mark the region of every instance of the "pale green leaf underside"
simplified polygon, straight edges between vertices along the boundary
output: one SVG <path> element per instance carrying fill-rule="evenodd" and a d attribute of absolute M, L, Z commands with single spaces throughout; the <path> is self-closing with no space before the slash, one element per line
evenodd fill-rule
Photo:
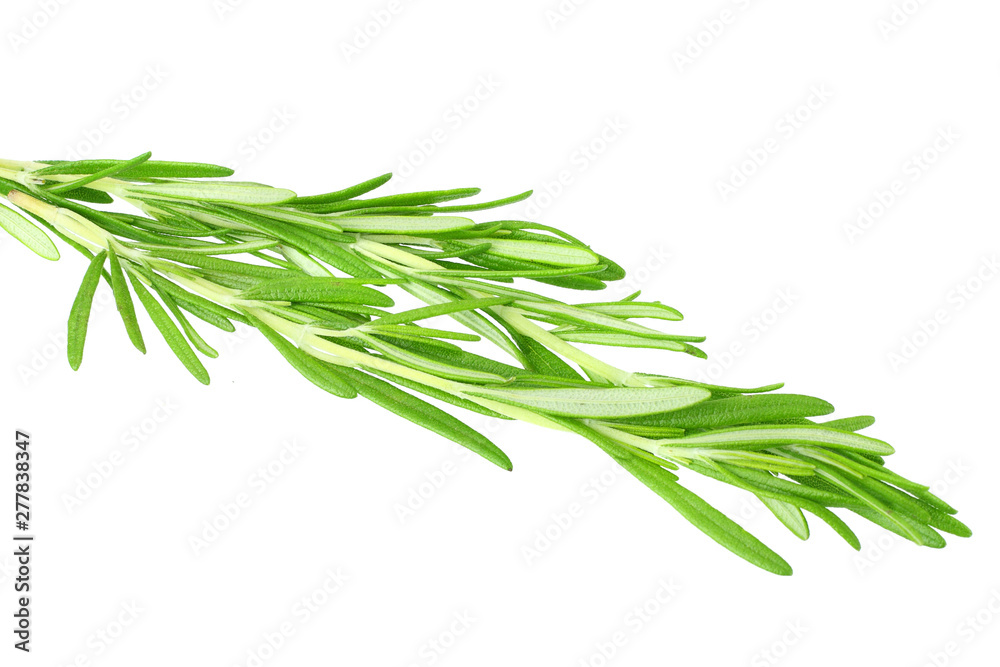
<path fill-rule="evenodd" d="M 581 332 L 555 332 L 560 339 L 571 342 L 608 346 L 640 348 L 661 349 L 675 351 L 685 351 L 688 347 L 684 344 L 676 341 L 665 339 L 645 338 L 623 333 Z"/>
<path fill-rule="evenodd" d="M 241 204 L 255 206 L 279 204 L 293 199 L 296 195 L 292 191 L 254 183 L 234 182 L 208 182 L 186 181 L 132 185 L 126 187 L 126 195 L 141 198 L 145 196 L 160 197 L 169 199 L 192 200 L 220 203 Z"/>
<path fill-rule="evenodd" d="M 667 412 L 692 405 L 708 398 L 710 393 L 701 389 L 689 387 L 661 388 L 605 387 L 588 388 L 526 389 L 496 389 L 471 393 L 506 403 L 518 405 L 552 415 L 587 418 L 619 418 Z"/>
<path fill-rule="evenodd" d="M 42 258 L 54 261 L 60 259 L 60 254 L 54 243 L 43 230 L 18 213 L 0 204 L 0 226 L 15 239 L 24 245 Z"/>
<path fill-rule="evenodd" d="M 591 266 L 600 262 L 598 255 L 587 249 L 575 246 L 561 244 L 522 240 L 514 240 L 494 239 L 489 242 L 489 253 L 507 258 L 568 267 L 575 266 Z"/>
<path fill-rule="evenodd" d="M 462 217 L 448 216 L 423 217 L 403 216 L 365 216 L 349 217 L 337 216 L 334 222 L 346 232 L 357 232 L 391 234 L 405 234 L 438 233 L 463 230 L 473 227 L 475 223 L 470 219 Z"/>
<path fill-rule="evenodd" d="M 620 318 L 636 318 L 659 319 L 673 321 L 683 321 L 683 315 L 672 307 L 656 303 L 637 303 L 619 302 L 617 303 L 596 304 L 581 306 L 588 310 Z"/>
<path fill-rule="evenodd" d="M 893 448 L 883 441 L 853 433 L 825 429 L 817 427 L 806 427 L 770 425 L 766 427 L 746 427 L 727 429 L 676 439 L 660 441 L 671 446 L 696 447 L 717 445 L 737 447 L 742 446 L 774 446 L 796 444 L 816 444 L 882 455 L 893 454 Z"/>
<path fill-rule="evenodd" d="M 795 535 L 803 540 L 807 540 L 810 534 L 807 521 L 800 508 L 788 502 L 764 496 L 758 496 L 762 503 L 773 513 L 775 517 Z"/>

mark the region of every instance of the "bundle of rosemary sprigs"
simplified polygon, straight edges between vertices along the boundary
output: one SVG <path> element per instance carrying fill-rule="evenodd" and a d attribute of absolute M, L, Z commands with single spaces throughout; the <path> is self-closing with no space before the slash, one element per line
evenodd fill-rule
<path fill-rule="evenodd" d="M 927 488 L 886 469 L 883 457 L 894 451 L 886 442 L 856 433 L 874 423 L 870 416 L 816 422 L 834 410 L 828 402 L 808 396 L 775 393 L 782 385 L 740 389 L 618 369 L 581 350 L 578 344 L 660 349 L 704 356 L 694 344 L 704 339 L 664 333 L 634 319 L 681 320 L 680 312 L 658 302 L 640 301 L 638 292 L 621 300 L 568 304 L 511 285 L 520 278 L 571 289 L 596 291 L 625 276 L 622 268 L 570 235 L 544 225 L 511 220 L 476 223 L 463 215 L 523 200 L 531 193 L 481 204 L 449 203 L 479 194 L 479 189 L 420 192 L 381 197 L 364 197 L 390 179 L 388 174 L 336 192 L 300 198 L 291 190 L 219 179 L 233 174 L 226 168 L 204 164 L 151 161 L 148 153 L 128 161 L 103 160 L 26 162 L 0 161 L 0 190 L 18 210 L 0 205 L 0 225 L 43 258 L 60 257 L 44 228 L 91 260 L 69 316 L 68 356 L 74 370 L 80 366 L 93 296 L 102 278 L 110 285 L 131 343 L 146 352 L 132 294 L 182 363 L 203 384 L 210 380 L 199 356 L 218 356 L 191 323 L 190 316 L 229 332 L 237 321 L 257 328 L 300 374 L 327 392 L 346 399 L 359 395 L 465 446 L 507 470 L 511 461 L 495 444 L 451 414 L 414 395 L 418 393 L 465 410 L 577 433 L 595 444 L 717 542 L 759 567 L 780 574 L 791 574 L 791 567 L 778 555 L 680 483 L 675 471 L 686 468 L 753 493 L 796 537 L 809 537 L 805 511 L 819 517 L 857 550 L 859 539 L 831 508 L 844 508 L 920 545 L 944 547 L 940 531 L 968 537 L 970 530 L 952 516 L 956 511 Z M 393 312 L 394 301 L 380 287 L 391 285 L 406 291 L 425 306 Z M 421 323 L 446 315 L 460 330 L 434 328 Z M 467 350 L 498 347 L 506 363 Z M 134 214 L 103 207 L 116 199 L 135 206 Z"/>

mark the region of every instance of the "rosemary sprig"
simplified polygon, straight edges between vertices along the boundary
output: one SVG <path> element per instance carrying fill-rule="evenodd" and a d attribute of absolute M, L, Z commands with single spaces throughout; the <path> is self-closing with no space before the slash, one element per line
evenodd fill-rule
<path fill-rule="evenodd" d="M 618 369 L 581 349 L 577 344 L 661 349 L 705 357 L 696 344 L 704 338 L 664 332 L 633 320 L 681 321 L 681 313 L 661 303 L 639 301 L 637 293 L 615 302 L 566 303 L 510 284 L 521 278 L 577 290 L 598 290 L 626 275 L 618 265 L 568 234 L 540 224 L 508 220 L 480 223 L 456 214 L 483 211 L 524 199 L 531 193 L 479 204 L 453 203 L 480 194 L 473 188 L 364 198 L 389 180 L 388 174 L 332 193 L 300 197 L 290 190 L 227 180 L 231 170 L 213 165 L 152 161 L 148 153 L 127 161 L 21 162 L 0 160 L 0 189 L 15 208 L 0 207 L 0 226 L 40 256 L 54 261 L 60 256 L 46 229 L 90 260 L 69 319 L 69 359 L 74 370 L 81 365 L 92 297 L 102 277 L 110 284 L 130 342 L 145 354 L 133 293 L 177 357 L 198 380 L 208 385 L 208 374 L 198 355 L 218 356 L 192 325 L 189 316 L 232 332 L 237 321 L 257 328 L 302 377 L 341 399 L 362 396 L 477 453 L 502 468 L 511 469 L 511 461 L 494 443 L 449 413 L 414 395 L 421 394 L 470 411 L 576 433 L 593 442 L 714 540 L 755 565 L 778 574 L 791 574 L 788 563 L 726 516 L 681 485 L 675 471 L 685 468 L 752 493 L 798 538 L 809 538 L 805 511 L 818 517 L 858 550 L 860 540 L 831 508 L 847 509 L 922 546 L 943 547 L 942 532 L 969 537 L 969 529 L 952 516 L 956 511 L 924 487 L 884 467 L 891 445 L 856 432 L 873 424 L 869 416 L 817 422 L 834 408 L 819 398 L 777 393 L 782 384 L 743 390 Z M 398 310 L 387 289 L 399 288 L 425 305 Z M 135 207 L 130 215 L 88 205 L 117 200 Z M 431 318 L 450 318 L 461 330 L 424 326 Z M 478 352 L 492 347 L 507 357 L 503 363 Z"/>

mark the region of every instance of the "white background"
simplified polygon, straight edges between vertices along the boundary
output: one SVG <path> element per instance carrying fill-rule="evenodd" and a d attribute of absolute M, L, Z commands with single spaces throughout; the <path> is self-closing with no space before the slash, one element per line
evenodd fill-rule
<path fill-rule="evenodd" d="M 191 379 L 146 324 L 149 355 L 134 352 L 105 294 L 92 322 L 83 368 L 73 374 L 58 340 L 86 261 L 66 249 L 59 264 L 46 264 L 7 238 L 0 243 L 3 316 L 0 370 L 3 496 L 11 493 L 14 428 L 34 436 L 34 649 L 30 657 L 11 650 L 12 558 L 1 556 L 3 665 L 247 665 L 284 622 L 295 632 L 262 664 L 271 665 L 934 665 L 993 666 L 1000 651 L 1000 582 L 995 484 L 999 281 L 989 267 L 997 253 L 998 4 L 982 0 L 957 3 L 875 2 L 564 2 L 565 16 L 553 2 L 349 2 L 177 0 L 169 3 L 7 0 L 3 10 L 3 158 L 129 157 L 151 149 L 158 158 L 236 163 L 239 176 L 313 194 L 402 168 L 402 189 L 481 186 L 489 197 L 530 189 L 557 194 L 512 211 L 564 228 L 629 268 L 648 297 L 673 304 L 688 316 L 678 330 L 709 335 L 710 363 L 658 352 L 609 356 L 630 369 L 710 377 L 735 386 L 787 381 L 787 389 L 832 400 L 841 416 L 877 414 L 871 434 L 896 444 L 895 470 L 935 486 L 977 533 L 940 551 L 921 549 L 858 521 L 860 556 L 819 523 L 805 544 L 788 534 L 766 511 L 720 485 L 684 478 L 786 557 L 797 571 L 790 579 L 763 573 L 718 547 L 590 445 L 573 436 L 469 417 L 511 455 L 516 469 L 508 474 L 456 451 L 449 443 L 362 401 L 335 400 L 297 377 L 264 341 L 205 332 L 221 351 L 209 389 Z M 197 556 L 190 540 L 243 492 L 252 502 Z M 349 580 L 307 619 L 294 606 L 338 571 Z M 253 476 L 293 440 L 303 449 L 262 492 Z M 420 491 L 431 497 L 403 521 L 397 510 Z M 89 478 L 99 487 L 71 509 L 66 503 Z M 860 206 L 879 215 L 852 237 Z M 92 476 L 117 450 L 120 458 L 107 480 Z M 878 204 L 897 179 L 899 194 L 880 212 Z M 749 175 L 724 198 L 735 169 Z M 125 435 L 133 428 L 145 433 L 134 449 Z M 920 325 L 944 314 L 932 337 Z M 445 477 L 438 490 L 420 484 Z"/>

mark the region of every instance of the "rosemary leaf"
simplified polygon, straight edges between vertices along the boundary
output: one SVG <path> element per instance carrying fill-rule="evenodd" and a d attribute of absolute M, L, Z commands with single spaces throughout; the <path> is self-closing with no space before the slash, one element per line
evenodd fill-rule
<path fill-rule="evenodd" d="M 111 283 L 116 303 L 116 308 L 123 322 L 130 341 L 141 353 L 146 354 L 146 349 L 136 315 L 132 298 L 117 255 L 114 250 L 109 249 L 109 271 L 111 279 Z"/>
<path fill-rule="evenodd" d="M 70 365 L 73 370 L 78 370 L 81 365 L 93 299 L 100 280 L 107 252 L 103 250 L 92 259 L 85 274 L 70 313 L 68 324 L 67 347 L 68 357 Z"/>
<path fill-rule="evenodd" d="M 180 331 L 163 308 L 150 293 L 137 277 L 135 273 L 130 271 L 129 276 L 132 287 L 154 324 L 176 356 L 194 377 L 204 385 L 210 384 L 210 376 Z"/>

